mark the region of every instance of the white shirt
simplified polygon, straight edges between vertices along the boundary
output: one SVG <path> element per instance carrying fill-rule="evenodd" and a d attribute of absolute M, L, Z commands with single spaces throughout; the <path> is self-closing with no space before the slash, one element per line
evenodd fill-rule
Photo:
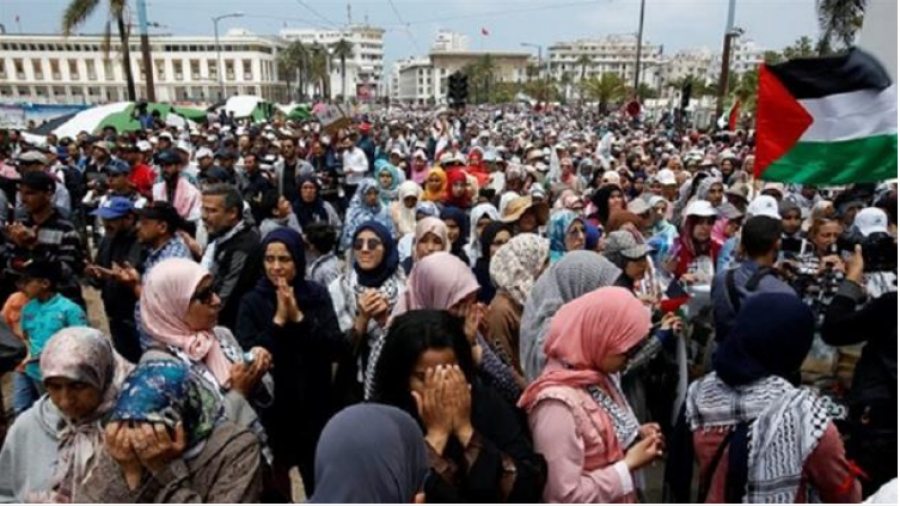
<path fill-rule="evenodd" d="M 345 176 L 345 181 L 347 185 L 359 185 L 366 176 L 369 167 L 367 158 L 364 151 L 358 147 L 354 146 L 351 150 L 347 151 L 343 154 L 343 169 Z"/>

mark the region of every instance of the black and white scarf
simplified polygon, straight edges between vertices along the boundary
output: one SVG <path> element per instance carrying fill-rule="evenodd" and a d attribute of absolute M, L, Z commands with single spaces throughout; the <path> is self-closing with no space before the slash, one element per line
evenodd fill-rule
<path fill-rule="evenodd" d="M 811 390 L 794 387 L 785 379 L 775 376 L 769 376 L 750 384 L 734 388 L 726 384 L 713 372 L 690 385 L 686 401 L 686 417 L 691 430 L 725 428 L 744 422 L 750 422 L 750 432 L 747 488 L 744 503 L 792 503 L 796 498 L 806 460 L 815 449 L 829 424 L 832 410 L 830 400 L 816 396 Z M 815 498 L 815 490 L 808 490 L 808 496 L 812 503 Z"/>
<path fill-rule="evenodd" d="M 640 432 L 640 425 L 633 412 L 628 406 L 621 406 L 599 386 L 593 385 L 587 388 L 589 394 L 608 415 L 612 421 L 614 430 L 620 447 L 624 453 L 637 439 Z M 619 389 L 611 377 L 609 383 L 614 388 Z M 619 391 L 620 398 L 624 399 L 624 395 Z"/>

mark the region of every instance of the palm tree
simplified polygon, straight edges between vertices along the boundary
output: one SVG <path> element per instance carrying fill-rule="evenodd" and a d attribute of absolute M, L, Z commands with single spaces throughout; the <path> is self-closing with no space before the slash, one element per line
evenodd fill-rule
<path fill-rule="evenodd" d="M 594 77 L 587 81 L 585 85 L 585 95 L 591 99 L 598 101 L 598 110 L 600 114 L 606 114 L 608 105 L 611 102 L 621 100 L 625 95 L 626 87 L 623 79 L 617 73 L 605 72 L 599 79 Z"/>
<path fill-rule="evenodd" d="M 136 100 L 135 84 L 131 66 L 130 51 L 128 40 L 129 33 L 125 19 L 127 0 L 108 0 L 107 22 L 105 26 L 103 46 L 108 58 L 111 34 L 111 22 L 115 20 L 121 45 L 122 63 L 126 81 L 128 97 L 131 102 Z M 95 11 L 100 4 L 102 0 L 71 0 L 63 14 L 62 25 L 63 36 L 69 36 L 76 28 L 84 23 Z M 147 68 L 144 72 L 151 73 L 152 69 Z"/>
<path fill-rule="evenodd" d="M 317 93 L 321 99 L 330 99 L 330 78 L 328 61 L 329 57 L 327 48 L 315 42 L 309 49 L 309 78 L 317 87 Z"/>
<path fill-rule="evenodd" d="M 816 54 L 812 39 L 807 36 L 802 36 L 791 46 L 784 48 L 783 55 L 785 59 L 807 58 L 814 57 Z"/>
<path fill-rule="evenodd" d="M 299 41 L 295 41 L 290 43 L 287 47 L 278 53 L 279 74 L 282 75 L 289 90 L 291 89 L 291 79 L 296 77 L 296 88 L 299 102 L 303 100 L 305 95 L 305 75 L 307 72 L 309 64 L 309 54 L 306 47 Z M 290 95 L 294 95 L 293 91 Z"/>
<path fill-rule="evenodd" d="M 539 75 L 540 71 L 540 67 L 535 64 L 529 63 L 526 67 L 526 77 L 529 82 Z"/>
<path fill-rule="evenodd" d="M 593 63 L 592 59 L 586 54 L 581 54 L 578 58 L 575 63 L 581 67 L 580 79 L 579 80 L 580 87 L 579 96 L 582 101 L 583 99 L 584 90 L 583 86 L 586 82 L 586 78 L 587 66 Z"/>
<path fill-rule="evenodd" d="M 341 84 L 341 93 L 342 99 L 345 103 L 347 101 L 346 76 L 346 60 L 353 57 L 353 44 L 344 38 L 342 38 L 332 45 L 332 56 L 337 58 L 340 62 Z"/>
<path fill-rule="evenodd" d="M 568 102 L 569 90 L 574 81 L 572 74 L 568 71 L 564 71 L 561 75 L 559 83 L 562 86 L 563 100 L 564 103 Z"/>
<path fill-rule="evenodd" d="M 867 0 L 817 0 L 816 6 L 821 34 L 817 46 L 819 55 L 824 56 L 834 47 L 848 48 L 853 45 L 856 33 L 861 27 Z"/>
<path fill-rule="evenodd" d="M 291 75 L 295 74 L 298 70 L 297 63 L 291 50 L 293 43 L 278 53 L 276 59 L 278 73 L 284 80 L 286 88 L 289 92 L 289 100 L 293 97 L 293 93 L 290 92 L 291 88 Z"/>

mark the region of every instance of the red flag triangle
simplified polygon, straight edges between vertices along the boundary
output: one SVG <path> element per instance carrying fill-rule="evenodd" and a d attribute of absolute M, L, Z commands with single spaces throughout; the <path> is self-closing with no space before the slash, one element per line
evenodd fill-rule
<path fill-rule="evenodd" d="M 757 115 L 756 152 L 754 175 L 759 178 L 769 165 L 792 149 L 802 135 L 813 122 L 813 118 L 773 73 L 764 64 L 760 66 Z"/>

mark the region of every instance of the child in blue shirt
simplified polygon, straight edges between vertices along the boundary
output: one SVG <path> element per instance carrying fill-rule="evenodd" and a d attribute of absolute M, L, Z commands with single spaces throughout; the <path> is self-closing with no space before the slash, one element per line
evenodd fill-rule
<path fill-rule="evenodd" d="M 20 323 L 23 334 L 28 341 L 29 353 L 23 373 L 17 373 L 14 383 L 14 411 L 18 414 L 29 408 L 43 392 L 40 356 L 45 345 L 53 335 L 65 328 L 75 326 L 87 326 L 87 319 L 84 310 L 78 305 L 62 295 L 57 290 L 57 285 L 61 280 L 62 275 L 59 264 L 45 260 L 35 260 L 23 269 L 22 291 L 30 300 L 22 310 Z"/>

